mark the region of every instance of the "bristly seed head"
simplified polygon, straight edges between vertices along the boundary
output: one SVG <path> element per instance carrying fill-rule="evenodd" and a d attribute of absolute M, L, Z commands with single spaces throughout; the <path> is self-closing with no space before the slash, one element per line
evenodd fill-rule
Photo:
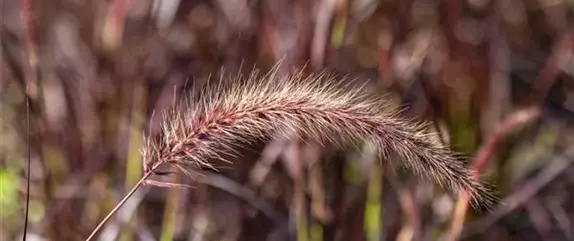
<path fill-rule="evenodd" d="M 432 178 L 442 186 L 449 188 L 453 191 L 463 191 L 467 193 L 473 206 L 487 205 L 494 200 L 488 188 L 464 166 L 454 153 L 424 131 L 425 125 L 400 118 L 397 111 L 386 105 L 384 99 L 366 95 L 360 88 L 345 88 L 344 83 L 324 74 L 305 76 L 300 72 L 287 76 L 278 76 L 275 71 L 262 76 L 255 71 L 247 78 L 241 76 L 235 77 L 228 85 L 220 81 L 215 85 L 208 85 L 200 93 L 200 99 L 191 100 L 167 112 L 164 117 L 163 130 L 157 137 L 147 139 L 143 148 L 144 168 L 147 172 L 162 163 L 169 163 L 187 174 L 202 167 L 215 168 L 207 160 L 235 154 L 237 150 L 256 141 L 267 140 L 275 135 L 286 135 L 290 133 L 298 133 L 317 142 L 342 146 L 355 143 L 358 139 L 375 143 L 386 162 L 392 153 L 400 158 L 400 162 L 420 176 Z"/>

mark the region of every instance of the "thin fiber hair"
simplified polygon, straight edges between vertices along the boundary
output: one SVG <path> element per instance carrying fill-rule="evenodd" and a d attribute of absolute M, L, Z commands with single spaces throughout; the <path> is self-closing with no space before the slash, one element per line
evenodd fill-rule
<path fill-rule="evenodd" d="M 425 130 L 428 124 L 406 119 L 381 96 L 366 93 L 363 87 L 350 87 L 345 79 L 325 73 L 307 75 L 302 72 L 296 72 L 286 75 L 279 75 L 276 70 L 263 74 L 254 70 L 249 76 L 238 75 L 220 79 L 202 87 L 198 95 L 190 97 L 163 115 L 162 131 L 156 136 L 148 137 L 142 150 L 144 157 L 144 170 L 152 170 L 164 163 L 171 164 L 188 174 L 203 168 L 217 168 L 208 161 L 218 159 L 228 161 L 242 149 L 258 141 L 267 141 L 277 135 L 290 135 L 295 132 L 301 137 L 326 145 L 330 144 L 343 147 L 363 141 L 377 145 L 381 160 L 406 167 L 419 177 L 433 180 L 443 187 L 453 192 L 463 192 L 467 194 L 471 203 L 475 208 L 487 206 L 494 200 L 490 190 L 471 170 L 464 166 L 461 156 L 455 153 L 435 138 L 434 134 Z"/>

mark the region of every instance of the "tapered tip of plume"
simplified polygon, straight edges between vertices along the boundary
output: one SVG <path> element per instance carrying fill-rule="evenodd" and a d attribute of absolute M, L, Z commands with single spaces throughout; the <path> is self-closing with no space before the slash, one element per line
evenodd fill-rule
<path fill-rule="evenodd" d="M 304 75 L 302 71 L 281 77 L 275 70 L 262 75 L 255 71 L 249 76 L 236 76 L 225 81 L 221 79 L 212 82 L 199 92 L 197 96 L 174 108 L 165 114 L 162 132 L 146 141 L 143 150 L 145 162 L 143 167 L 148 171 L 163 163 L 168 163 L 186 172 L 204 167 L 214 168 L 209 160 L 218 159 L 226 160 L 236 155 L 241 148 L 245 148 L 256 141 L 265 141 L 276 135 L 287 135 L 287 133 L 297 133 L 316 142 L 341 146 L 352 144 L 359 140 L 371 141 L 377 145 L 384 160 L 396 162 L 407 167 L 419 176 L 430 178 L 446 188 L 467 193 L 474 208 L 486 207 L 495 200 L 486 185 L 470 171 L 448 147 L 444 146 L 425 131 L 425 125 L 401 118 L 396 109 L 390 107 L 387 101 L 376 95 L 368 95 L 360 88 L 351 86 L 343 79 L 336 79 L 328 74 Z"/>

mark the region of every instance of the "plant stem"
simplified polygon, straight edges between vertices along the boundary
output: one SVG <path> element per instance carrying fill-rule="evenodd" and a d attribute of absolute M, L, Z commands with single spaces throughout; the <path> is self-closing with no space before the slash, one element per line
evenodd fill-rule
<path fill-rule="evenodd" d="M 87 237 L 86 241 L 89 241 L 93 239 L 98 232 L 104 225 L 124 204 L 137 190 L 159 165 L 155 165 L 152 169 L 145 173 L 145 174 L 136 184 L 131 190 L 108 214 L 98 225 L 92 232 L 88 238 Z"/>

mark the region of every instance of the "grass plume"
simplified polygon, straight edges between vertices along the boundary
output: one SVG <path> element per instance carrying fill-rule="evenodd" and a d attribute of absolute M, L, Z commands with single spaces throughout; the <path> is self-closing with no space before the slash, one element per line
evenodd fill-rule
<path fill-rule="evenodd" d="M 274 70 L 264 75 L 255 71 L 249 76 L 238 76 L 228 83 L 221 81 L 203 88 L 198 96 L 167 112 L 164 117 L 163 130 L 158 136 L 146 140 L 143 150 L 145 171 L 153 170 L 163 163 L 174 165 L 184 172 L 189 172 L 203 167 L 214 168 L 208 160 L 215 158 L 225 159 L 223 155 L 236 154 L 237 150 L 256 141 L 268 140 L 275 135 L 286 135 L 290 133 L 299 133 L 303 137 L 321 143 L 342 146 L 354 143 L 359 140 L 371 141 L 379 147 L 379 153 L 387 160 L 397 160 L 419 176 L 433 179 L 443 187 L 456 192 L 463 191 L 467 193 L 472 204 L 476 207 L 488 204 L 493 200 L 488 188 L 463 165 L 455 154 L 424 131 L 426 125 L 401 118 L 396 110 L 389 107 L 382 98 L 365 94 L 361 88 L 347 88 L 343 82 L 325 74 L 304 76 L 301 72 L 286 76 L 279 76 Z"/>

